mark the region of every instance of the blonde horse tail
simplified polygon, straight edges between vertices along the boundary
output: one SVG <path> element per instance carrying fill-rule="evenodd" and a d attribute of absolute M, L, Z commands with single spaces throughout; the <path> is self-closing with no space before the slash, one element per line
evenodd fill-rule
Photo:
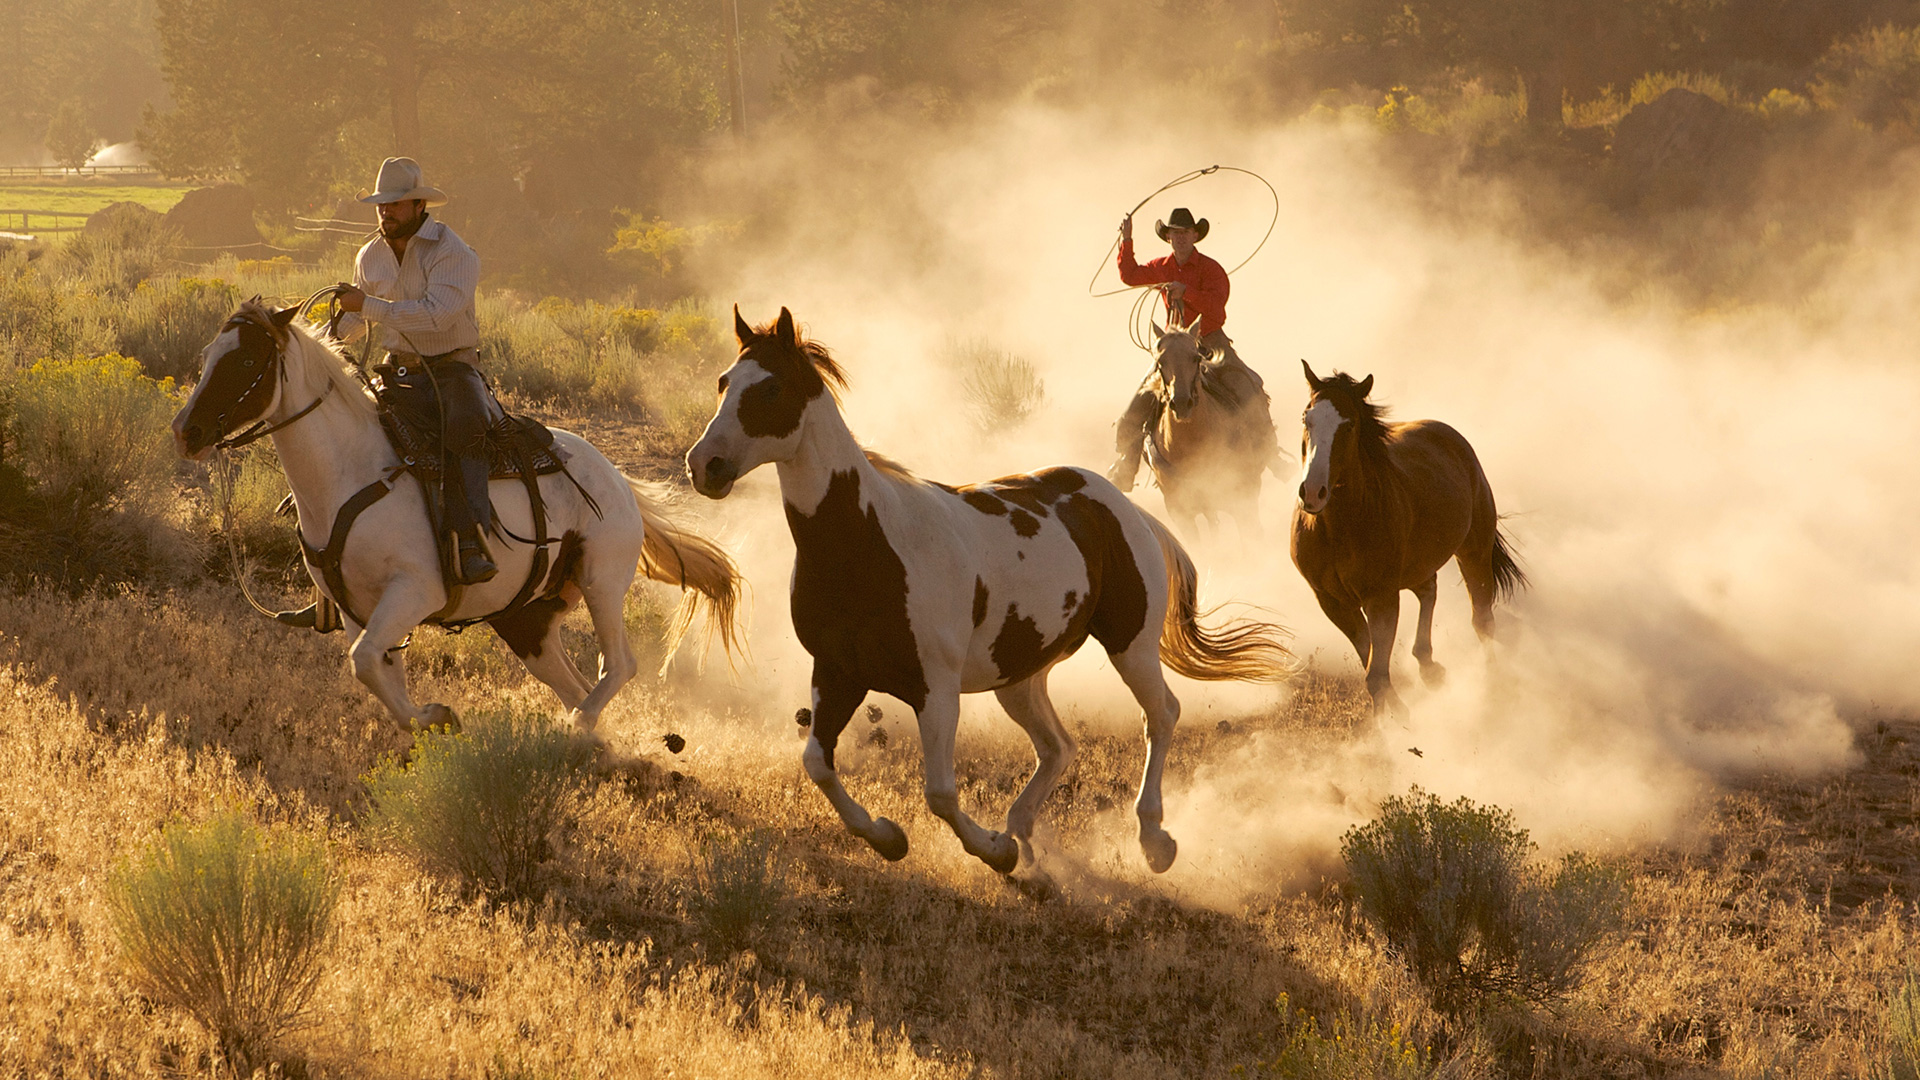
<path fill-rule="evenodd" d="M 1491 568 L 1495 585 L 1495 596 L 1502 601 L 1509 601 L 1516 592 L 1529 586 L 1529 580 L 1513 555 L 1506 538 L 1496 527 L 1491 557 Z"/>
<path fill-rule="evenodd" d="M 742 577 L 731 557 L 714 542 L 669 520 L 643 482 L 626 477 L 644 524 L 641 570 L 648 579 L 682 588 L 683 598 L 668 624 L 662 672 L 704 607 L 710 641 L 717 638 L 730 659 L 743 654 L 742 628 L 739 624 Z"/>
<path fill-rule="evenodd" d="M 1212 628 L 1204 624 L 1220 611 L 1217 607 L 1201 613 L 1197 608 L 1197 571 L 1189 556 L 1168 528 L 1150 514 L 1142 513 L 1161 547 L 1168 581 L 1168 604 L 1160 640 L 1160 659 L 1172 671 L 1194 680 L 1276 682 L 1287 680 L 1297 670 L 1294 658 L 1286 643 L 1291 633 L 1279 624 L 1247 619 L 1230 620 Z"/>

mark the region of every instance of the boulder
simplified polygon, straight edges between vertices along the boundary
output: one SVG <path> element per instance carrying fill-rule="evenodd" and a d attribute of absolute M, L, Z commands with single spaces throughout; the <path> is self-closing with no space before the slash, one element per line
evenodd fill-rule
<path fill-rule="evenodd" d="M 141 204 L 129 201 L 121 201 L 109 204 L 89 215 L 83 227 L 83 233 L 96 235 L 123 233 L 136 230 L 150 231 L 158 227 L 163 218 L 161 214 Z"/>
<path fill-rule="evenodd" d="M 165 216 L 166 223 L 178 231 L 187 246 L 197 248 L 233 248 L 264 244 L 264 240 L 254 221 L 255 201 L 250 192 L 237 184 L 222 184 L 188 192 Z"/>
<path fill-rule="evenodd" d="M 1618 121 L 1613 138 L 1613 156 L 1628 195 L 1673 204 L 1697 203 L 1711 196 L 1736 196 L 1744 192 L 1759 168 L 1764 130 L 1758 118 L 1693 91 L 1674 88 L 1649 103 L 1636 106 Z"/>

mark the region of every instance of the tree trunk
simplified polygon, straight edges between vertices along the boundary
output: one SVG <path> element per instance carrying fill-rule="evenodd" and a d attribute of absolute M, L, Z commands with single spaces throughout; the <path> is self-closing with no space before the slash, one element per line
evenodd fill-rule
<path fill-rule="evenodd" d="M 424 73 L 418 59 L 416 43 L 410 34 L 395 42 L 385 51 L 395 154 L 417 158 L 420 151 L 421 131 L 419 108 L 419 93 Z"/>

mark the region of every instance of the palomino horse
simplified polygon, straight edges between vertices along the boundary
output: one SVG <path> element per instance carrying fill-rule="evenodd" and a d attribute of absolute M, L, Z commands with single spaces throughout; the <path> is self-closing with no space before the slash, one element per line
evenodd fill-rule
<path fill-rule="evenodd" d="M 1196 569 L 1171 533 L 1094 472 L 1061 466 L 960 489 L 920 480 L 856 443 L 830 391 L 845 379 L 824 347 L 798 338 L 791 314 L 783 308 L 775 325 L 753 330 L 735 313 L 740 356 L 719 381 L 719 408 L 686 460 L 694 488 L 714 499 L 724 498 L 740 476 L 774 461 L 796 550 L 790 605 L 796 636 L 813 657 L 811 729 L 803 766 L 849 828 L 890 861 L 906 856 L 908 839 L 893 821 L 874 818 L 847 794 L 834 768 L 838 735 L 870 690 L 892 695 L 916 710 L 924 756 L 928 808 L 951 825 L 966 850 L 1003 874 L 1031 855 L 1030 836 L 1040 806 L 1074 756 L 1075 747 L 1046 694 L 1047 673 L 1091 636 L 1100 642 L 1145 713 L 1148 754 L 1136 805 L 1140 844 L 1154 872 L 1170 868 L 1178 846 L 1162 827 L 1161 777 L 1179 708 L 1160 666 L 1197 679 L 1278 680 L 1290 671 L 1277 627 L 1250 621 L 1212 630 L 1195 621 Z M 1008 812 L 1003 833 L 984 830 L 959 807 L 953 757 L 961 694 L 990 690 L 1032 740 L 1038 763 Z"/>
<path fill-rule="evenodd" d="M 536 558 L 532 515 L 527 489 L 519 480 L 494 480 L 489 491 L 501 523 L 491 547 L 500 573 L 488 583 L 465 587 L 451 611 L 420 482 L 396 454 L 383 430 L 374 398 L 344 358 L 296 318 L 295 307 L 272 311 L 256 299 L 241 306 L 204 350 L 201 378 L 171 426 L 179 452 L 194 459 L 270 432 L 294 498 L 311 575 L 344 614 L 354 634 L 350 651 L 353 671 L 405 729 L 458 723 L 452 710 L 441 704 L 416 705 L 409 696 L 405 671 L 394 650 L 417 625 L 430 620 L 453 624 L 486 619 L 535 676 L 554 690 L 580 733 L 590 735 L 609 700 L 635 674 L 636 660 L 624 628 L 623 600 L 641 566 L 649 578 L 689 588 L 671 635 L 676 644 L 699 603 L 706 603 L 709 624 L 731 652 L 737 642 L 734 615 L 740 577 L 726 554 L 710 542 L 666 521 L 631 480 L 582 438 L 560 430 L 553 433 L 574 482 L 559 473 L 540 478 L 540 490 L 557 551 L 543 581 L 530 581 L 530 571 L 548 561 Z M 601 652 L 599 679 L 589 686 L 564 649 L 559 629 L 563 613 L 584 596 Z M 314 550 L 338 559 L 337 576 L 312 561 Z"/>
<path fill-rule="evenodd" d="M 1393 688 L 1389 668 L 1399 614 L 1401 589 L 1412 590 L 1421 605 L 1413 651 L 1427 685 L 1439 685 L 1445 669 L 1432 660 L 1431 630 L 1439 567 L 1456 557 L 1473 607 L 1472 624 L 1483 642 L 1493 634 L 1493 604 L 1528 584 L 1500 532 L 1493 494 L 1471 446 L 1456 430 L 1436 420 L 1384 424 L 1384 408 L 1366 400 L 1374 378 L 1357 381 L 1339 371 L 1322 380 L 1302 361 L 1311 395 L 1303 417 L 1303 473 L 1292 523 L 1291 556 L 1328 616 L 1353 644 L 1364 666 L 1376 716 L 1386 709 L 1403 716 L 1407 709 Z"/>
<path fill-rule="evenodd" d="M 1217 526 L 1220 512 L 1233 513 L 1243 533 L 1259 533 L 1258 502 L 1263 472 L 1274 464 L 1277 446 L 1265 390 L 1243 384 L 1206 357 L 1199 341 L 1197 316 L 1189 326 L 1163 329 L 1154 323 L 1156 369 L 1163 396 L 1163 407 L 1148 437 L 1147 460 L 1163 493 L 1169 514 L 1192 534 L 1202 517 Z"/>

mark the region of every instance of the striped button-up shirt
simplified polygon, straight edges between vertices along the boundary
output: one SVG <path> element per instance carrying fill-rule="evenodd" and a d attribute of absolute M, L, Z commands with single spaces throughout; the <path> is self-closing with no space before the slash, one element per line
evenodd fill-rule
<path fill-rule="evenodd" d="M 475 306 L 475 292 L 479 275 L 479 256 L 449 228 L 436 219 L 429 219 L 406 244 L 404 260 L 397 261 L 385 237 L 376 237 L 363 246 L 356 257 L 354 284 L 367 293 L 362 312 L 344 314 L 339 325 L 340 336 L 352 340 L 365 331 L 369 321 L 380 325 L 379 343 L 389 351 L 433 356 L 477 346 L 479 339 Z"/>

